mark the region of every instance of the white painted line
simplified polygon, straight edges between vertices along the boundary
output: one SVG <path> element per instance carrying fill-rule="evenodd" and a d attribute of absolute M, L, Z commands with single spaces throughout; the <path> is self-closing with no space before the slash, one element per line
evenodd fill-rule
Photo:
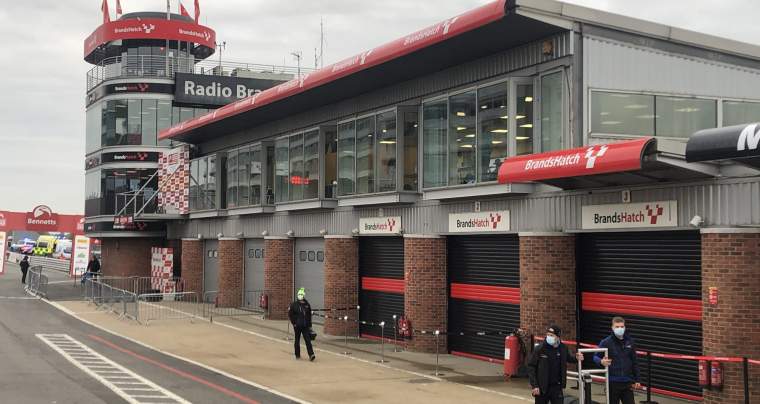
<path fill-rule="evenodd" d="M 171 403 L 190 404 L 190 402 L 148 380 L 100 354 L 80 342 L 65 334 L 36 334 L 37 337 L 81 370 L 95 379 L 110 389 L 121 398 L 131 404 L 140 404 L 141 401 L 128 392 L 121 389 L 119 385 L 127 383 L 145 385 L 154 389 L 162 396 L 154 396 L 150 398 L 161 398 L 172 399 Z M 112 381 L 108 379 L 115 377 L 103 377 L 93 370 L 91 366 L 71 356 L 62 348 L 58 346 L 56 341 L 61 341 L 65 339 L 72 343 L 76 343 L 80 344 L 80 348 L 89 350 L 92 355 L 100 358 L 103 363 L 108 363 L 110 367 L 121 371 L 128 375 L 127 377 L 117 376 L 119 378 L 133 380 L 133 382 Z"/>
<path fill-rule="evenodd" d="M 38 300 L 38 298 L 37 297 L 25 296 L 18 297 L 16 296 L 0 296 L 0 299 L 3 300 Z"/>

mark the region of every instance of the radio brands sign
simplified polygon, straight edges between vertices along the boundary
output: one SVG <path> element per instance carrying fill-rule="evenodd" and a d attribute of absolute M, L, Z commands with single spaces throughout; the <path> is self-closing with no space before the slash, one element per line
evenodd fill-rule
<path fill-rule="evenodd" d="M 582 229 L 602 229 L 637 228 L 676 227 L 678 223 L 677 201 L 672 200 L 668 201 L 661 201 L 641 203 L 596 205 L 582 206 Z"/>
<path fill-rule="evenodd" d="M 449 220 L 448 231 L 451 233 L 490 232 L 504 232 L 510 230 L 510 213 L 507 209 L 503 211 L 475 212 L 465 213 L 449 214 Z"/>
<path fill-rule="evenodd" d="M 400 234 L 402 219 L 400 216 L 392 216 L 390 217 L 380 217 L 360 218 L 359 223 L 359 234 Z"/>
<path fill-rule="evenodd" d="M 203 75 L 183 73 L 175 73 L 175 102 L 179 104 L 195 105 L 221 106 L 253 95 L 283 82 L 278 80 L 212 75 Z"/>

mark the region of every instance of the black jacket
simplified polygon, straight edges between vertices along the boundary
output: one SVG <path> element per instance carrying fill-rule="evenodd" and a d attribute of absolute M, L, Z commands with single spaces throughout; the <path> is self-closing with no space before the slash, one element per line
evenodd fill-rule
<path fill-rule="evenodd" d="M 100 264 L 98 260 L 94 259 L 89 262 L 87 268 L 87 272 L 91 272 L 96 273 L 100 271 Z"/>
<path fill-rule="evenodd" d="M 22 271 L 27 271 L 30 265 L 28 260 L 22 260 L 19 264 Z"/>
<path fill-rule="evenodd" d="M 544 342 L 534 350 L 529 359 L 527 365 L 530 384 L 532 388 L 538 387 L 543 395 L 549 391 L 549 381 L 550 377 L 549 360 L 547 353 L 547 344 Z M 566 345 L 560 342 L 559 346 L 561 370 L 560 375 L 562 388 L 566 388 L 567 378 L 567 363 L 572 363 L 576 362 L 575 356 L 571 354 Z"/>
<path fill-rule="evenodd" d="M 302 302 L 297 300 L 292 303 L 289 308 L 288 315 L 290 322 L 295 326 L 293 327 L 310 328 L 312 325 L 312 313 L 310 305 L 306 299 Z"/>
<path fill-rule="evenodd" d="M 625 383 L 636 382 L 640 382 L 640 376 L 635 345 L 633 339 L 626 333 L 622 340 L 612 334 L 604 339 L 599 344 L 599 348 L 608 348 L 608 355 L 612 362 L 608 369 L 610 382 Z M 594 362 L 601 365 L 602 353 L 597 353 L 594 357 Z"/>

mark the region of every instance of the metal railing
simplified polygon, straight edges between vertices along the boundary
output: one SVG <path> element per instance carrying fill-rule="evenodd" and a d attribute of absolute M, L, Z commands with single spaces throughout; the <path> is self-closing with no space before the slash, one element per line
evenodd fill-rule
<path fill-rule="evenodd" d="M 219 305 L 219 291 L 208 291 L 203 294 L 202 308 L 201 315 L 213 322 L 214 317 L 258 316 L 267 314 L 266 310 L 259 307 L 259 300 L 264 292 L 260 290 L 253 291 L 244 291 L 242 301 L 238 304 L 234 306 Z"/>
<path fill-rule="evenodd" d="M 303 74 L 313 71 L 314 69 L 304 67 L 284 66 L 223 61 L 205 60 L 197 61 L 192 57 L 141 56 L 135 55 L 131 56 L 117 56 L 104 59 L 87 72 L 87 92 L 107 80 L 133 77 L 142 78 L 164 78 L 173 79 L 175 73 L 185 73 L 211 75 L 238 76 L 244 77 L 253 73 L 265 73 L 283 75 L 294 77 L 299 73 Z"/>
<path fill-rule="evenodd" d="M 136 217 L 145 212 L 149 204 L 150 204 L 154 211 L 149 213 L 160 213 L 157 201 L 154 200 L 159 193 L 159 190 L 146 190 L 148 187 L 159 174 L 159 170 L 156 170 L 145 182 L 138 190 L 119 193 L 115 195 L 115 209 L 117 217 L 126 216 Z M 159 181 L 157 189 L 161 189 L 163 184 Z M 163 180 L 168 182 L 168 179 Z"/>
<path fill-rule="evenodd" d="M 28 270 L 26 280 L 26 285 L 25 289 L 29 292 L 37 296 L 43 297 L 47 296 L 48 277 L 42 273 L 43 269 L 43 266 L 33 266 Z"/>
<path fill-rule="evenodd" d="M 189 319 L 191 322 L 200 315 L 198 300 L 198 294 L 194 292 L 176 292 L 174 293 L 146 293 L 138 295 L 137 299 L 138 305 L 138 310 L 137 321 L 143 324 L 148 325 L 151 321 L 179 319 Z"/>
<path fill-rule="evenodd" d="M 95 304 L 98 309 L 105 310 L 117 314 L 122 318 L 129 318 L 137 321 L 139 308 L 137 300 L 137 294 L 127 290 L 115 287 L 96 278 L 86 279 L 84 291 L 85 298 Z"/>
<path fill-rule="evenodd" d="M 102 283 L 118 289 L 122 289 L 136 294 L 159 293 L 173 293 L 185 291 L 185 283 L 183 279 L 179 278 L 147 277 L 113 277 L 99 276 L 98 281 Z"/>

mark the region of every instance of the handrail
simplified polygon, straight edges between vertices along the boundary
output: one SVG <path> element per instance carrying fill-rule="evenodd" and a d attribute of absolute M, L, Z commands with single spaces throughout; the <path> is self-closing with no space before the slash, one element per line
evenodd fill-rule
<path fill-rule="evenodd" d="M 118 202 L 118 195 L 127 195 L 131 192 L 136 192 L 129 201 L 125 203 L 124 207 L 115 214 L 115 216 L 122 216 L 126 211 L 127 207 L 135 201 L 138 195 L 142 193 L 147 186 L 159 173 L 159 170 L 156 170 L 148 179 L 141 188 L 136 191 L 127 191 L 123 193 L 120 193 L 116 195 Z M 162 184 L 159 181 L 158 188 L 159 190 Z M 156 191 L 157 194 L 160 191 Z"/>

